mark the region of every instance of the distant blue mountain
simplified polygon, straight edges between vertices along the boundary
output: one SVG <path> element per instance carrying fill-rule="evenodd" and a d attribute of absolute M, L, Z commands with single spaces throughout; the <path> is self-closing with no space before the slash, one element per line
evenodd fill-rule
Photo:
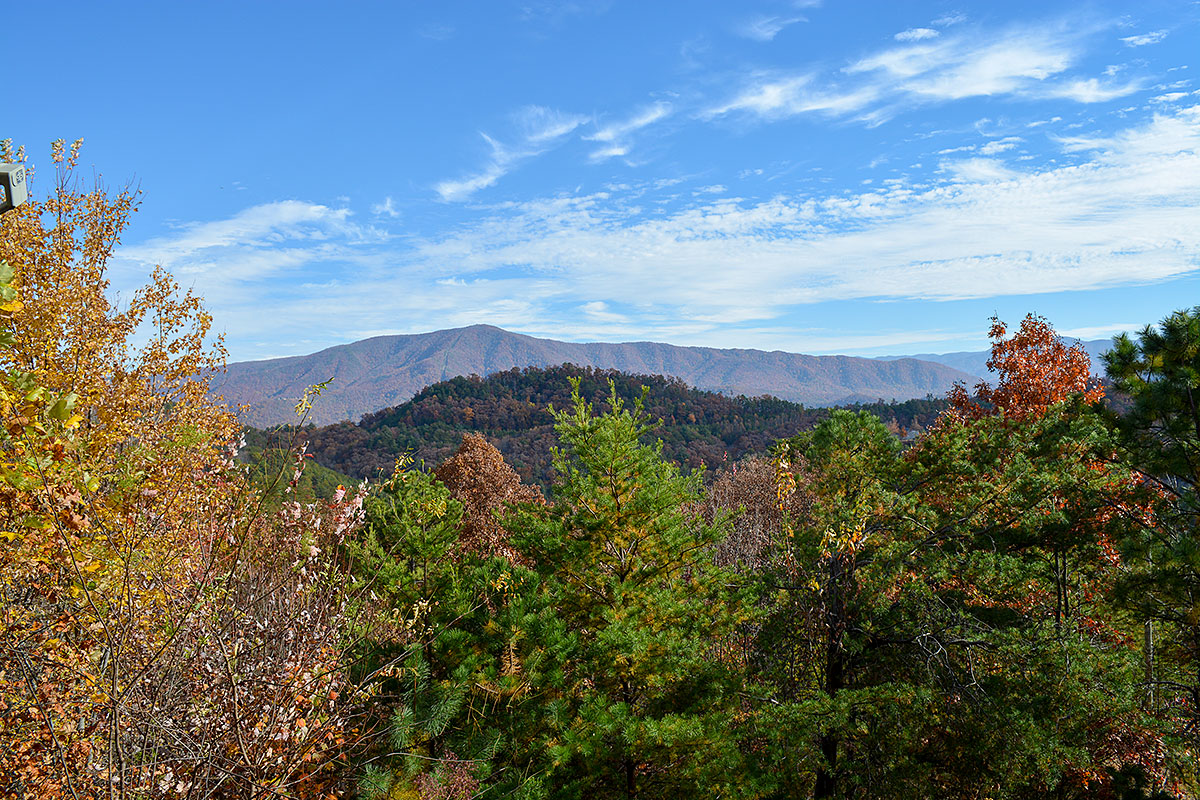
<path fill-rule="evenodd" d="M 925 353 L 919 354 L 877 357 L 881 360 L 913 359 L 943 364 L 976 377 L 985 379 L 990 377 L 986 364 L 990 356 L 990 350 L 964 351 L 940 354 Z M 1082 341 L 1067 339 L 1068 343 L 1080 341 L 1092 360 L 1092 372 L 1099 376 L 1104 376 L 1104 366 L 1099 356 L 1112 347 L 1112 339 L 1102 339 Z"/>

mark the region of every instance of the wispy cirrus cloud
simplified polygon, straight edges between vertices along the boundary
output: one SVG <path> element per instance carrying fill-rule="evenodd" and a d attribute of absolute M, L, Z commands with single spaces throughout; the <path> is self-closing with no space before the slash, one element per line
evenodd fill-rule
<path fill-rule="evenodd" d="M 1193 208 L 1200 200 L 1200 106 L 1103 139 L 1063 142 L 1064 150 L 1093 154 L 1084 164 L 1018 173 L 989 158 L 949 166 L 946 182 L 920 187 L 901 184 L 856 195 L 808 199 L 781 197 L 754 203 L 732 198 L 709 201 L 672 214 L 629 221 L 628 211 L 608 197 L 559 198 L 522 204 L 455 235 L 421 244 L 416 257 L 424 264 L 454 264 L 459 273 L 480 276 L 516 270 L 530 279 L 553 277 L 553 293 L 541 297 L 552 317 L 552 297 L 572 297 L 573 306 L 600 300 L 612 307 L 641 307 L 647 314 L 682 315 L 693 320 L 769 320 L 798 305 L 829 300 L 878 297 L 944 300 L 1076 290 L 1165 280 L 1200 268 L 1200 225 Z"/>
<path fill-rule="evenodd" d="M 835 85 L 823 85 L 813 73 L 788 76 L 762 72 L 740 94 L 724 104 L 708 109 L 702 116 L 712 118 L 736 112 L 743 112 L 770 119 L 812 113 L 835 117 L 850 116 L 859 113 L 882 98 L 880 87 L 869 85 L 850 87 Z"/>
<path fill-rule="evenodd" d="M 743 37 L 758 41 L 771 41 L 785 28 L 796 23 L 807 21 L 804 16 L 777 16 L 759 15 L 745 21 L 736 28 L 736 32 Z"/>
<path fill-rule="evenodd" d="M 1144 327 L 1146 323 L 1118 322 L 1101 325 L 1079 327 L 1061 330 L 1059 334 L 1064 337 L 1085 340 L 1110 337 L 1121 333 L 1137 331 Z"/>
<path fill-rule="evenodd" d="M 672 105 L 664 101 L 659 101 L 640 109 L 627 119 L 601 126 L 594 132 L 581 137 L 586 141 L 598 142 L 599 146 L 588 155 L 591 161 L 600 161 L 615 157 L 627 155 L 631 147 L 631 139 L 633 134 L 669 116 L 672 112 Z"/>
<path fill-rule="evenodd" d="M 965 14 L 958 12 L 948 14 L 944 15 L 934 20 L 932 24 L 938 27 L 950 27 L 964 22 L 968 19 Z"/>
<path fill-rule="evenodd" d="M 349 208 L 332 208 L 321 204 L 292 200 L 250 206 L 227 219 L 183 225 L 172 233 L 118 249 L 113 264 L 113 290 L 120 294 L 130 294 L 143 284 L 146 276 L 156 264 L 165 267 L 185 286 L 199 290 L 213 310 L 234 321 L 244 320 L 252 329 L 264 320 L 280 323 L 262 298 L 298 292 L 308 296 L 307 285 L 328 280 L 327 275 L 360 266 L 363 255 L 376 249 L 390 247 L 388 234 L 379 228 L 354 222 Z"/>
<path fill-rule="evenodd" d="M 1127 47 L 1139 47 L 1157 43 L 1166 38 L 1170 31 L 1163 29 L 1155 31 L 1121 38 L 1121 41 L 1125 43 Z"/>
<path fill-rule="evenodd" d="M 383 202 L 372 205 L 372 213 L 378 216 L 386 216 L 390 218 L 396 218 L 400 215 L 391 196 L 387 196 Z"/>
<path fill-rule="evenodd" d="M 942 161 L 939 167 L 939 171 L 951 175 L 956 182 L 983 183 L 996 181 L 1013 180 L 1018 174 L 997 159 L 981 157 L 966 158 Z"/>
<path fill-rule="evenodd" d="M 479 133 L 490 148 L 490 159 L 482 169 L 460 178 L 440 181 L 433 187 L 443 201 L 459 201 L 468 199 L 477 192 L 495 184 L 520 162 L 540 154 L 556 144 L 586 121 L 585 117 L 535 105 L 524 107 L 514 114 L 511 121 L 516 133 L 513 142 L 505 142 L 484 132 Z"/>
<path fill-rule="evenodd" d="M 178 274 L 198 270 L 206 264 L 208 256 L 233 250 L 242 251 L 277 252 L 281 244 L 292 242 L 321 243 L 333 236 L 346 240 L 361 239 L 370 234 L 369 230 L 350 221 L 351 212 L 347 208 L 334 209 L 323 205 L 296 201 L 280 201 L 250 207 L 225 220 L 184 225 L 175 234 L 154 238 L 138 245 L 125 247 L 120 250 L 123 259 L 151 266 L 160 264 Z M 259 271 L 247 268 L 242 274 L 258 275 Z"/>
<path fill-rule="evenodd" d="M 1129 95 L 1144 88 L 1140 81 L 1135 80 L 1122 83 L 1105 82 L 1093 78 L 1066 81 L 1045 87 L 1042 96 L 1048 98 L 1062 98 L 1085 104 L 1106 102 Z"/>
<path fill-rule="evenodd" d="M 674 187 L 616 186 L 601 192 L 474 207 L 468 220 L 445 234 L 393 238 L 355 224 L 347 211 L 296 202 L 255 207 L 225 220 L 182 227 L 177 233 L 120 252 L 121 260 L 141 264 L 156 260 L 194 271 L 223 290 L 206 294 L 218 319 L 242 342 L 286 340 L 300 353 L 315 330 L 336 330 L 337 342 L 381 332 L 414 332 L 482 322 L 556 338 L 644 339 L 807 350 L 839 348 L 828 333 L 797 334 L 795 322 L 811 303 L 860 299 L 940 301 L 1083 290 L 1166 281 L 1200 269 L 1200 106 L 1166 109 L 1148 121 L 1111 134 L 1050 139 L 1072 164 L 1015 171 L 999 160 L 1010 149 L 993 146 L 991 158 L 977 151 L 945 164 L 943 172 L 922 183 L 900 181 L 850 194 L 780 195 L 765 199 L 686 193 L 685 205 L 662 209 L 646 199 Z M 265 275 L 293 276 L 264 294 Z M 279 355 L 245 346 L 234 357 Z M 933 331 L 913 342 L 958 337 Z"/>
<path fill-rule="evenodd" d="M 1143 88 L 1137 81 L 1117 82 L 1067 74 L 1080 60 L 1088 30 L 1063 24 L 1017 27 L 998 33 L 977 29 L 942 38 L 937 30 L 925 28 L 910 29 L 895 36 L 904 43 L 860 57 L 836 73 L 815 68 L 795 73 L 765 72 L 752 73 L 732 99 L 710 107 L 703 115 L 710 118 L 739 112 L 769 118 L 813 113 L 875 124 L 907 108 L 988 96 L 1006 96 L 1021 99 L 1065 98 L 1080 103 L 1106 102 Z"/>
<path fill-rule="evenodd" d="M 987 142 L 979 148 L 980 155 L 991 156 L 1011 150 L 1015 148 L 1023 141 L 1021 137 L 1013 136 L 1009 136 Z"/>
<path fill-rule="evenodd" d="M 895 34 L 893 38 L 897 41 L 908 42 L 934 38 L 938 37 L 940 33 L 938 30 L 922 27 L 908 29 Z"/>

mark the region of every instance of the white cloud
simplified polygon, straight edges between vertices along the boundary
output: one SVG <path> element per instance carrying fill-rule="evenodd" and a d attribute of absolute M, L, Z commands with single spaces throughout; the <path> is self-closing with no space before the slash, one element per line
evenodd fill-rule
<path fill-rule="evenodd" d="M 772 41 L 777 34 L 785 28 L 796 23 L 806 21 L 803 16 L 797 16 L 787 17 L 759 15 L 739 25 L 736 30 L 738 34 L 746 38 L 761 41 Z"/>
<path fill-rule="evenodd" d="M 595 132 L 583 136 L 583 140 L 599 142 L 603 145 L 592 152 L 589 157 L 592 161 L 598 161 L 613 157 L 626 155 L 631 147 L 629 140 L 633 134 L 671 115 L 672 107 L 670 103 L 659 101 L 641 109 L 628 119 L 599 127 Z"/>
<path fill-rule="evenodd" d="M 1151 99 L 1151 103 L 1172 103 L 1189 96 L 1190 92 L 1169 92 L 1155 97 Z"/>
<path fill-rule="evenodd" d="M 894 39 L 903 42 L 919 41 L 919 40 L 935 38 L 939 36 L 940 32 L 934 29 L 921 27 L 923 28 L 911 28 L 895 34 Z"/>
<path fill-rule="evenodd" d="M 586 140 L 606 142 L 616 141 L 669 115 L 671 108 L 670 104 L 660 101 L 642 109 L 629 119 L 622 122 L 610 124 L 600 128 L 595 133 L 582 137 Z"/>
<path fill-rule="evenodd" d="M 926 96 L 934 100 L 955 100 L 970 97 L 1020 93 L 1033 83 L 1044 80 L 1067 69 L 1072 62 L 1072 53 L 1061 42 L 1035 37 L 1018 36 L 1004 39 L 994 44 L 947 52 L 933 52 L 931 58 L 915 50 L 908 53 L 894 52 L 857 64 L 859 69 L 880 69 L 888 71 L 896 78 L 912 78 L 900 86 L 908 94 Z M 927 68 L 916 71 L 918 67 L 928 64 Z"/>
<path fill-rule="evenodd" d="M 1011 136 L 1000 139 L 991 141 L 979 148 L 979 152 L 983 155 L 990 156 L 1005 152 L 1014 148 L 1023 140 L 1019 137 Z"/>
<path fill-rule="evenodd" d="M 386 216 L 391 218 L 395 218 L 399 216 L 399 212 L 395 207 L 392 196 L 387 196 L 383 203 L 374 204 L 372 207 L 372 213 L 377 216 Z"/>
<path fill-rule="evenodd" d="M 1018 174 L 996 159 L 978 157 L 965 159 L 942 161 L 938 171 L 951 174 L 955 180 L 961 182 L 982 183 L 1009 180 L 1014 178 Z"/>
<path fill-rule="evenodd" d="M 1151 164 L 1164 160 L 1196 155 L 1198 149 L 1197 140 L 1200 136 L 1200 106 L 1192 106 L 1169 113 L 1156 114 L 1151 123 L 1143 127 L 1124 130 L 1107 137 L 1065 137 L 1057 140 L 1064 151 L 1074 153 L 1090 151 L 1099 154 L 1098 158 L 1107 163 L 1135 166 L 1140 158 Z"/>
<path fill-rule="evenodd" d="M 539 145 L 552 142 L 565 136 L 584 123 L 587 119 L 580 115 L 565 113 L 542 106 L 532 105 L 521 109 L 512 116 L 525 142 L 531 145 Z"/>
<path fill-rule="evenodd" d="M 511 165 L 524 155 L 515 153 L 481 132 L 482 137 L 492 146 L 492 161 L 481 171 L 460 179 L 439 181 L 434 188 L 443 201 L 456 201 L 465 200 L 478 191 L 492 186 L 507 173 Z"/>
<path fill-rule="evenodd" d="M 1200 220 L 1193 211 L 1200 198 L 1200 111 L 1193 109 L 1108 138 L 1089 140 L 1091 159 L 1079 165 L 1016 173 L 994 159 L 976 158 L 943 163 L 949 181 L 919 189 L 901 183 L 855 195 L 808 199 L 781 197 L 757 203 L 728 199 L 713 200 L 666 216 L 645 216 L 634 222 L 616 199 L 564 198 L 524 204 L 458 234 L 421 246 L 419 258 L 425 265 L 454 261 L 460 269 L 485 274 L 517 268 L 529 278 L 553 276 L 557 291 L 592 302 L 640 305 L 650 312 L 720 320 L 769 319 L 800 303 L 868 297 L 951 299 L 1086 289 L 1161 280 L 1196 270 L 1200 260 Z M 1064 149 L 1082 152 L 1078 143 L 1064 142 Z"/>
<path fill-rule="evenodd" d="M 781 196 L 760 200 L 686 193 L 667 211 L 648 199 L 651 184 L 472 209 L 460 227 L 441 237 L 392 239 L 352 223 L 348 211 L 295 202 L 257 206 L 223 221 L 196 224 L 119 253 L 121 263 L 139 267 L 157 260 L 199 281 L 215 315 L 236 341 L 303 340 L 322 330 L 353 337 L 373 331 L 416 332 L 479 322 L 562 338 L 644 338 L 695 343 L 705 340 L 760 346 L 777 323 L 812 302 L 866 298 L 945 300 L 1092 289 L 1169 280 L 1200 268 L 1200 106 L 1168 108 L 1146 123 L 1108 135 L 1052 140 L 1072 156 L 1070 165 L 1017 172 L 983 155 L 945 161 L 937 179 L 921 184 L 894 181 L 848 194 Z M 816 349 L 819 337 L 796 337 L 793 349 Z M 248 350 L 233 353 L 239 358 L 279 353 Z M 852 346 L 842 338 L 831 349 Z"/>
<path fill-rule="evenodd" d="M 1142 89 L 1142 85 L 1137 81 L 1119 85 L 1102 83 L 1094 78 L 1065 81 L 1056 85 L 1047 86 L 1043 94 L 1049 98 L 1063 98 L 1082 103 L 1106 102 L 1133 93 Z"/>
<path fill-rule="evenodd" d="M 515 144 L 506 144 L 486 133 L 479 133 L 491 148 L 491 159 L 481 170 L 462 178 L 445 180 L 437 183 L 434 188 L 443 201 L 459 201 L 468 199 L 477 192 L 493 185 L 523 160 L 539 155 L 555 145 L 586 121 L 582 116 L 561 112 L 541 106 L 527 106 L 512 114 L 512 122 L 517 132 Z"/>
<path fill-rule="evenodd" d="M 165 266 L 185 287 L 195 287 L 220 318 L 238 318 L 244 311 L 251 327 L 278 323 L 264 299 L 270 293 L 306 292 L 314 273 L 323 274 L 328 265 L 338 264 L 336 273 L 357 263 L 362 253 L 389 245 L 389 237 L 382 231 L 350 222 L 350 210 L 297 201 L 285 201 L 252 206 L 227 219 L 186 225 L 167 235 L 117 249 L 112 274 L 114 292 L 127 296 L 143 284 L 153 265 Z"/>
<path fill-rule="evenodd" d="M 807 113 L 818 113 L 833 117 L 850 115 L 861 111 L 879 98 L 879 92 L 874 86 L 842 91 L 836 88 L 825 90 L 813 89 L 814 78 L 811 74 L 780 79 L 764 78 L 724 105 L 709 110 L 704 116 L 711 117 L 739 111 L 749 112 L 766 118 L 792 116 Z"/>
<path fill-rule="evenodd" d="M 1079 327 L 1058 331 L 1059 335 L 1063 337 L 1084 340 L 1107 338 L 1122 333 L 1141 330 L 1146 323 L 1135 323 L 1125 322 L 1123 323 L 1111 323 L 1103 325 Z"/>
<path fill-rule="evenodd" d="M 332 209 L 323 205 L 294 201 L 282 201 L 250 207 L 226 220 L 185 225 L 177 234 L 155 238 L 141 244 L 121 248 L 122 258 L 148 265 L 160 264 L 174 271 L 187 266 L 196 258 L 206 253 L 231 248 L 246 248 L 269 251 L 288 241 L 322 241 L 333 235 L 344 237 L 360 237 L 364 230 L 348 222 L 350 212 L 346 209 Z"/>
<path fill-rule="evenodd" d="M 1130 47 L 1138 47 L 1157 43 L 1165 39 L 1170 31 L 1163 29 L 1157 31 L 1126 37 L 1122 37 L 1120 40 Z"/>
<path fill-rule="evenodd" d="M 1049 119 L 1037 120 L 1027 123 L 1025 127 L 1034 128 L 1049 124 L 1057 123 L 1062 121 L 1062 117 L 1055 116 Z"/>
<path fill-rule="evenodd" d="M 610 158 L 628 155 L 629 149 L 626 145 L 608 145 L 593 150 L 589 155 L 589 159 L 593 161 L 599 161 Z"/>
<path fill-rule="evenodd" d="M 933 21 L 933 25 L 940 27 L 947 27 L 959 24 L 967 20 L 967 15 L 958 12 L 945 15 Z"/>
<path fill-rule="evenodd" d="M 610 309 L 608 304 L 602 301 L 590 301 L 579 306 L 579 310 L 589 318 L 594 321 L 613 323 L 629 324 L 632 320 L 626 315 L 614 312 Z"/>
<path fill-rule="evenodd" d="M 702 116 L 710 118 L 737 112 L 772 118 L 814 113 L 878 124 L 909 107 L 987 96 L 1006 96 L 1022 99 L 1067 99 L 1082 103 L 1105 102 L 1141 89 L 1138 83 L 1113 84 L 1067 74 L 1079 61 L 1087 28 L 1048 24 L 1007 29 L 998 33 L 971 29 L 956 35 L 937 38 L 934 29 L 912 29 L 896 36 L 906 43 L 874 52 L 852 62 L 835 75 L 815 69 L 794 73 L 762 72 L 749 75 L 733 98 L 709 108 Z"/>

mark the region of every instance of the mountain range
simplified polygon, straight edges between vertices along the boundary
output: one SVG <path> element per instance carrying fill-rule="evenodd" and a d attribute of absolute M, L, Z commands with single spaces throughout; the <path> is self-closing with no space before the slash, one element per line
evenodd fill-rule
<path fill-rule="evenodd" d="M 978 377 L 948 365 L 914 358 L 875 359 L 836 355 L 816 356 L 774 351 L 679 346 L 650 342 L 610 343 L 572 343 L 521 335 L 486 324 L 422 334 L 382 336 L 333 347 L 309 355 L 230 364 L 225 372 L 214 377 L 212 388 L 234 406 L 247 405 L 241 419 L 257 428 L 295 421 L 293 408 L 307 387 L 332 379 L 314 405 L 309 421 L 319 425 L 353 419 L 409 400 L 426 386 L 458 376 L 486 375 L 511 369 L 569 364 L 676 378 L 695 388 L 736 396 L 772 395 L 790 401 L 819 406 L 942 396 L 957 380 L 973 385 Z"/>

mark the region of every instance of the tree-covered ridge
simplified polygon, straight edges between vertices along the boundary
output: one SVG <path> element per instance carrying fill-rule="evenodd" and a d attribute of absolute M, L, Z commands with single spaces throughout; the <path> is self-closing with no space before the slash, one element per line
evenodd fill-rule
<path fill-rule="evenodd" d="M 455 451 L 466 433 L 479 432 L 492 441 L 525 482 L 548 487 L 551 477 L 550 447 L 555 443 L 553 408 L 562 409 L 571 403 L 570 380 L 579 379 L 581 396 L 590 402 L 601 402 L 608 394 L 610 380 L 621 400 L 632 403 L 646 388 L 645 412 L 652 423 L 649 437 L 662 439 L 664 456 L 688 471 L 704 466 L 713 468 L 768 449 L 775 440 L 810 428 L 829 415 L 829 408 L 813 408 L 772 397 L 733 397 L 692 388 L 677 379 L 566 365 L 556 367 L 515 369 L 487 376 L 460 377 L 430 385 L 407 403 L 369 415 L 356 425 L 348 422 L 308 430 L 309 451 L 318 463 L 353 477 L 372 477 L 389 472 L 398 457 L 406 452 L 431 465 L 441 463 Z M 948 405 L 944 400 L 927 399 L 853 406 L 877 416 L 898 435 L 928 427 Z"/>

